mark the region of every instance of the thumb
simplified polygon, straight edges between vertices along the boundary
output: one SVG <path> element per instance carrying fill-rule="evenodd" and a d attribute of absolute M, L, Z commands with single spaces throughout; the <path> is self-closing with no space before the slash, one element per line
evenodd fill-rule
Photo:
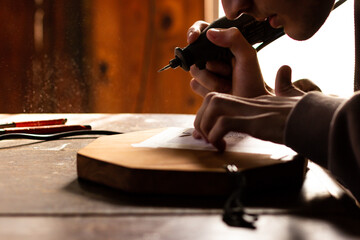
<path fill-rule="evenodd" d="M 276 96 L 300 96 L 304 95 L 304 92 L 300 90 L 293 85 L 291 81 L 291 77 L 292 71 L 290 67 L 285 65 L 281 67 L 280 67 L 277 73 L 275 81 L 275 92 Z"/>
<path fill-rule="evenodd" d="M 233 27 L 232 28 L 224 29 L 212 28 L 207 31 L 207 38 L 213 43 L 218 46 L 230 49 L 234 56 L 240 60 L 243 56 L 250 56 L 246 54 L 252 53 L 254 56 L 255 51 L 253 48 L 243 36 L 237 28 Z"/>

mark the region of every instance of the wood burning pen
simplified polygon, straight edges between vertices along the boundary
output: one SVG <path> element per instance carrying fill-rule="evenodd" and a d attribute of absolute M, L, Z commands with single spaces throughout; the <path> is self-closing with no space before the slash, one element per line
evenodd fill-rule
<path fill-rule="evenodd" d="M 190 66 L 194 64 L 200 69 L 204 69 L 207 61 L 217 60 L 226 62 L 230 62 L 233 55 L 229 49 L 217 46 L 208 40 L 205 33 L 211 28 L 226 28 L 235 27 L 239 29 L 239 30 L 251 45 L 261 44 L 255 48 L 258 51 L 275 40 L 284 35 L 284 31 L 282 28 L 276 29 L 271 27 L 268 21 L 257 21 L 252 17 L 243 13 L 241 16 L 234 20 L 230 20 L 225 17 L 220 18 L 212 23 L 206 28 L 202 32 L 196 41 L 183 48 L 175 47 L 175 59 L 170 60 L 169 64 L 158 71 L 160 72 L 170 68 L 175 68 L 179 66 L 186 71 L 190 71 Z"/>

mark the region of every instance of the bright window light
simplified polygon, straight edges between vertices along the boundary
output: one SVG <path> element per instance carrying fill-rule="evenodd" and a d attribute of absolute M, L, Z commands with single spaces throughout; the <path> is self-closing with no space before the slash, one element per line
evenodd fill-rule
<path fill-rule="evenodd" d="M 286 36 L 282 37 L 261 50 L 258 54 L 260 64 L 264 78 L 269 85 L 273 87 L 277 70 L 283 65 L 289 65 L 293 71 L 293 81 L 304 78 L 308 78 L 317 84 L 325 94 L 332 94 L 344 97 L 350 96 L 353 92 L 354 66 L 355 61 L 354 52 L 354 9 L 353 11 L 354 0 L 349 0 L 332 12 L 322 28 L 310 39 L 306 41 L 295 41 Z M 219 16 L 225 16 L 220 1 L 219 6 Z"/>

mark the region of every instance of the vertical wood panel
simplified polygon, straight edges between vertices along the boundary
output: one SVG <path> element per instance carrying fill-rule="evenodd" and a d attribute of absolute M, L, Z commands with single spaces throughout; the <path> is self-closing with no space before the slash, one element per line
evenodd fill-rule
<path fill-rule="evenodd" d="M 31 79 L 31 59 L 34 50 L 33 45 L 33 17 L 34 5 L 33 1 L 24 1 L 2 0 L 0 3 L 0 30 L 1 28 L 0 40 L 0 111 L 10 113 L 19 112 L 23 112 L 27 99 L 26 100 L 27 84 L 30 77 Z"/>
<path fill-rule="evenodd" d="M 95 112 L 171 112 L 194 113 L 200 104 L 201 99 L 191 92 L 189 85 L 189 74 L 181 70 L 171 70 L 161 73 L 156 72 L 173 57 L 173 53 L 175 46 L 186 46 L 186 31 L 194 21 L 203 17 L 203 1 L 196 1 L 184 0 L 180 1 L 166 0 L 152 0 L 148 1 L 136 0 L 131 1 L 121 0 L 93 0 L 92 9 L 91 26 L 93 26 L 90 37 L 92 44 L 87 44 L 90 48 L 89 53 L 92 58 L 92 86 L 93 98 L 92 105 Z"/>
<path fill-rule="evenodd" d="M 151 67 L 148 72 L 148 82 L 145 101 L 144 102 L 142 111 L 147 112 L 151 111 L 160 112 L 183 113 L 195 113 L 199 106 L 201 101 L 191 90 L 189 85 L 190 75 L 181 69 L 169 70 L 159 73 L 156 71 L 168 63 L 168 61 L 174 57 L 174 48 L 177 46 L 182 47 L 186 46 L 186 33 L 189 27 L 197 20 L 202 19 L 203 15 L 203 1 L 192 1 L 188 0 L 182 1 L 158 0 L 155 17 L 155 32 L 152 51 Z"/>
<path fill-rule="evenodd" d="M 147 22 L 149 18 L 149 1 L 105 0 L 94 0 L 91 9 L 92 16 L 91 19 L 90 51 L 89 55 L 92 59 L 92 63 L 91 67 L 92 73 L 92 104 L 94 112 L 134 112 L 136 108 L 137 100 L 141 82 L 141 74 L 143 67 L 143 60 L 144 56 L 147 52 L 144 39 L 147 39 Z"/>

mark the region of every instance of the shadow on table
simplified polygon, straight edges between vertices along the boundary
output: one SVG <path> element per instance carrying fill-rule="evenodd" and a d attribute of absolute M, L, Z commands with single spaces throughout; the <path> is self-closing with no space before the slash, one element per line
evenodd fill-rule
<path fill-rule="evenodd" d="M 275 216 L 278 215 L 296 216 L 302 218 L 324 221 L 340 231 L 356 236 L 360 236 L 360 210 L 345 196 L 341 199 L 336 199 L 332 196 L 312 198 L 310 201 L 303 198 L 303 190 L 295 192 L 287 191 L 282 191 L 278 192 L 274 191 L 260 194 L 254 194 L 243 201 L 246 212 L 260 216 L 269 215 Z M 228 196 L 183 196 L 165 195 L 133 194 L 85 180 L 78 179 L 70 183 L 64 190 L 82 195 L 93 200 L 104 202 L 109 204 L 127 207 L 140 207 L 187 209 L 201 209 L 208 210 L 201 213 L 205 214 L 213 213 L 221 215 L 223 208 Z M 192 213 L 198 214 L 202 212 L 196 211 Z M 176 211 L 175 213 L 182 213 Z"/>
<path fill-rule="evenodd" d="M 86 180 L 78 179 L 70 183 L 64 190 L 74 193 L 81 194 L 89 199 L 105 202 L 110 204 L 122 206 L 145 207 L 156 207 L 179 208 L 190 208 L 213 209 L 222 209 L 223 206 L 226 200 L 226 196 L 211 196 L 213 197 L 205 196 L 188 196 L 162 195 L 140 194 L 130 193 Z"/>

